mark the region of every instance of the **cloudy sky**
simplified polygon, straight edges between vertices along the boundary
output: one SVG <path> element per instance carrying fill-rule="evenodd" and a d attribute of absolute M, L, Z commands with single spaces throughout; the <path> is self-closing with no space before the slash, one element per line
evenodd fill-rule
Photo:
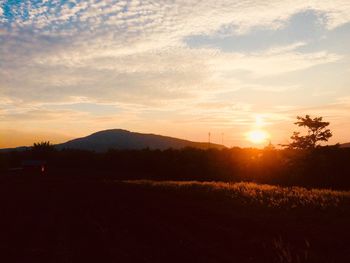
<path fill-rule="evenodd" d="M 62 141 L 108 128 L 121 128 L 140 132 L 161 134 L 198 141 L 207 141 L 210 130 L 212 142 L 222 143 L 222 133 L 227 146 L 249 146 L 253 144 L 246 139 L 248 133 L 259 128 L 267 132 L 273 144 L 287 143 L 294 128 L 293 123 L 297 115 L 323 116 L 330 124 L 334 135 L 330 143 L 350 142 L 350 0 L 307 1 L 259 0 L 178 0 L 138 1 L 134 0 L 84 1 L 48 0 L 36 1 L 0 0 L 0 148 L 32 143 L 39 140 Z"/>

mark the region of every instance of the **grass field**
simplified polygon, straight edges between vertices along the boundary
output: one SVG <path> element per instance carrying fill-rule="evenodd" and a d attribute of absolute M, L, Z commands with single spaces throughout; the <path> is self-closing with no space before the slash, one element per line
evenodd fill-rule
<path fill-rule="evenodd" d="M 180 182 L 130 181 L 101 181 L 23 180 L 2 181 L 0 185 L 0 256 L 3 262 L 350 262 L 350 193 L 326 190 L 309 190 L 302 188 L 287 188 L 249 183 Z"/>
<path fill-rule="evenodd" d="M 184 182 L 174 181 L 163 181 L 139 180 L 133 181 L 123 181 L 130 184 L 136 184 L 140 185 L 151 186 L 157 189 L 162 189 L 173 190 L 181 192 L 202 192 L 214 195 L 221 194 L 231 199 L 235 202 L 239 202 L 245 205 L 257 205 L 262 207 L 280 209 L 286 210 L 306 208 L 311 209 L 319 209 L 323 210 L 332 209 L 347 209 L 350 204 L 350 192 L 346 191 L 335 191 L 324 189 L 308 189 L 300 187 L 283 187 L 271 185 L 242 182 L 238 183 L 212 182 L 182 181 Z"/>

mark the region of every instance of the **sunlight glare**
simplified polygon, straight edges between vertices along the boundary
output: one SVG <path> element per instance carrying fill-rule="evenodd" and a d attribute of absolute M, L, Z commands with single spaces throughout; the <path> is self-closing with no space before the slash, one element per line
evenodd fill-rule
<path fill-rule="evenodd" d="M 256 144 L 260 144 L 266 142 L 269 137 L 268 133 L 262 130 L 256 130 L 249 132 L 247 135 L 247 139 L 251 142 Z"/>
<path fill-rule="evenodd" d="M 257 127 L 261 127 L 265 125 L 265 124 L 264 120 L 262 116 L 259 115 L 255 117 L 255 126 Z"/>

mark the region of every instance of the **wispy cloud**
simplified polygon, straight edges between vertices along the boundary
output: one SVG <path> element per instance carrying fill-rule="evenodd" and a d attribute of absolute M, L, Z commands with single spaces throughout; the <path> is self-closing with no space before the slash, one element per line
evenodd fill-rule
<path fill-rule="evenodd" d="M 52 120 L 56 120 L 57 126 L 51 122 L 49 127 L 58 127 L 67 122 L 72 131 L 79 133 L 79 126 L 89 131 L 94 129 L 122 125 L 131 129 L 158 129 L 167 133 L 176 130 L 174 122 L 185 130 L 191 128 L 190 122 L 197 124 L 197 134 L 210 126 L 229 131 L 238 130 L 242 133 L 245 126 L 256 112 L 267 112 L 273 121 L 288 122 L 284 117 L 272 115 L 284 95 L 290 97 L 290 107 L 302 108 L 305 97 L 301 90 L 311 84 L 310 93 L 325 94 L 327 86 L 315 90 L 319 72 L 314 69 L 338 64 L 336 76 L 346 82 L 345 69 L 349 67 L 348 55 L 317 46 L 318 38 L 288 40 L 282 43 L 271 43 L 263 49 L 244 51 L 226 51 L 214 46 L 190 47 L 186 41 L 188 37 L 196 35 L 207 37 L 215 35 L 224 36 L 248 35 L 252 32 L 268 28 L 277 32 L 286 27 L 291 18 L 297 14 L 310 10 L 314 13 L 320 26 L 326 33 L 350 23 L 350 4 L 349 0 L 323 1 L 234 1 L 230 0 L 206 1 L 195 0 L 187 1 L 140 1 L 136 0 L 84 1 L 80 0 L 66 1 L 0 1 L 0 121 L 3 128 L 13 122 L 29 127 L 35 121 L 43 127 Z M 108 113 L 99 117 L 93 112 L 104 105 L 112 105 L 122 110 Z M 91 111 L 85 111 L 78 107 L 72 109 L 72 104 L 85 103 L 91 105 Z M 255 92 L 264 93 L 265 99 L 274 105 L 267 107 L 260 98 L 254 98 Z M 313 104 L 328 105 L 335 101 L 331 99 Z M 313 78 L 298 79 L 300 72 Z M 154 121 L 152 128 L 142 122 Z M 347 108 L 343 105 L 337 105 L 338 110 Z M 342 110 L 343 118 L 350 116 Z M 300 28 L 290 28 L 297 33 Z M 238 142 L 238 135 L 232 141 Z"/>

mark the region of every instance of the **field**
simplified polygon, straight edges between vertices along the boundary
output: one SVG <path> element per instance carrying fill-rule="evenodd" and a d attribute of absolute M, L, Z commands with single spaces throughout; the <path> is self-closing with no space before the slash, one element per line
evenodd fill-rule
<path fill-rule="evenodd" d="M 0 186 L 0 256 L 3 262 L 289 262 L 350 262 L 350 192 L 308 189 L 297 187 L 285 188 L 276 186 L 247 183 L 189 182 L 135 180 L 137 181 L 33 179 L 12 178 L 11 180 L 2 180 Z"/>

